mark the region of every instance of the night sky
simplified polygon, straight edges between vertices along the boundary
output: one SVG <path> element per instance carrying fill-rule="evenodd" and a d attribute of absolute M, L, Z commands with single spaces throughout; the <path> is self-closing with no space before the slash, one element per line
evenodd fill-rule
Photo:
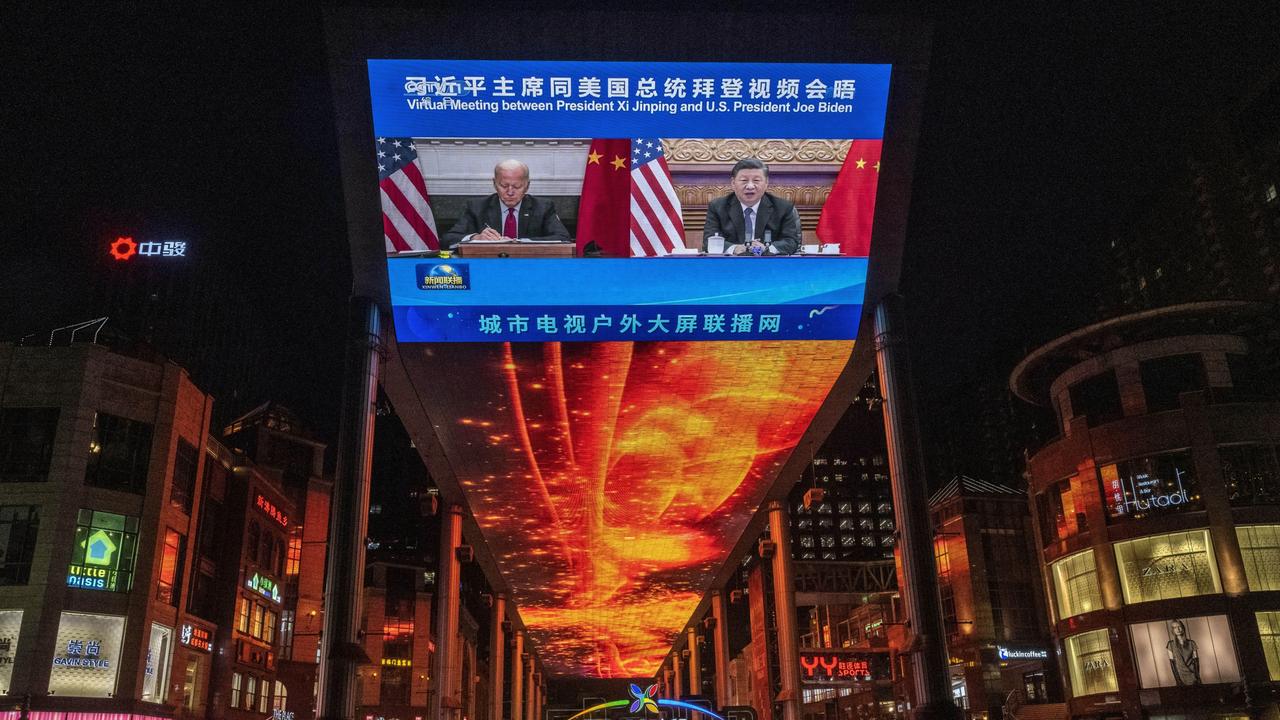
<path fill-rule="evenodd" d="M 101 249 L 117 233 L 186 238 L 204 263 L 215 263 L 245 327 L 245 342 L 261 349 L 263 359 L 240 401 L 274 399 L 294 409 L 323 434 L 336 432 L 341 348 L 338 331 L 351 281 L 320 11 L 207 5 L 162 9 L 100 4 L 33 11 L 0 10 L 0 52 L 3 62 L 0 151 L 6 176 L 0 198 L 0 243 L 4 249 L 0 341 L 98 315 L 88 288 L 102 283 Z M 1169 3 L 965 3 L 927 12 L 936 29 L 901 284 L 909 304 L 918 379 L 925 400 L 976 378 L 1005 374 L 1027 349 L 1092 319 L 1108 225 L 1159 185 L 1182 159 L 1188 138 L 1222 106 L 1273 71 L 1280 54 L 1280 2 Z M 768 59 L 767 44 L 751 58 Z M 776 21 L 762 9 L 761 23 Z"/>

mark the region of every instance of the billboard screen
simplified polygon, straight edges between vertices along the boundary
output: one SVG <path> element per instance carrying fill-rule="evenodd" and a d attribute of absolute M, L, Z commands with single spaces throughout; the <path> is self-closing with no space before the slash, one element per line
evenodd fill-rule
<path fill-rule="evenodd" d="M 374 133 L 369 150 L 377 165 L 394 332 L 402 361 L 543 662 L 557 676 L 652 677 L 851 357 L 862 314 L 891 68 L 872 64 L 757 64 L 438 60 L 369 60 Z"/>

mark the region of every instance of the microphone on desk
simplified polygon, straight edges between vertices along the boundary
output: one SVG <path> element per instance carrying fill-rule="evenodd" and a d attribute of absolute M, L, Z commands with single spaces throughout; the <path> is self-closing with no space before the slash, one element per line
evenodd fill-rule
<path fill-rule="evenodd" d="M 763 242 L 766 247 L 765 252 L 767 253 L 771 252 L 771 248 L 772 236 L 771 230 L 766 229 L 764 232 Z"/>

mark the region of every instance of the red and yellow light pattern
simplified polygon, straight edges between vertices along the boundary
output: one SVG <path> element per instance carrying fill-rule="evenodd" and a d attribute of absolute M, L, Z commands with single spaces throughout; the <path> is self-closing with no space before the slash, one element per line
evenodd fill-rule
<path fill-rule="evenodd" d="M 462 377 L 466 380 L 420 385 L 423 399 L 447 455 L 543 661 L 557 675 L 628 678 L 652 676 L 800 438 L 851 355 L 853 341 L 435 344 L 400 348 L 412 375 L 428 378 Z"/>

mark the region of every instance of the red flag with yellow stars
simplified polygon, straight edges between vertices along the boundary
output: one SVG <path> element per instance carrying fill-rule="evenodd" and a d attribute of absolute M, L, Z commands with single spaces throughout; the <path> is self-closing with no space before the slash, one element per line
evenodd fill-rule
<path fill-rule="evenodd" d="M 627 257 L 631 255 L 629 238 L 630 218 L 630 169 L 631 139 L 593 139 L 587 158 L 579 206 L 576 239 L 578 255 L 581 256 L 586 245 L 593 241 L 608 257 Z"/>
<path fill-rule="evenodd" d="M 865 257 L 869 255 L 876 194 L 880 167 L 882 140 L 852 140 L 850 149 L 821 213 L 817 227 L 819 242 L 839 244 L 842 255 Z"/>

